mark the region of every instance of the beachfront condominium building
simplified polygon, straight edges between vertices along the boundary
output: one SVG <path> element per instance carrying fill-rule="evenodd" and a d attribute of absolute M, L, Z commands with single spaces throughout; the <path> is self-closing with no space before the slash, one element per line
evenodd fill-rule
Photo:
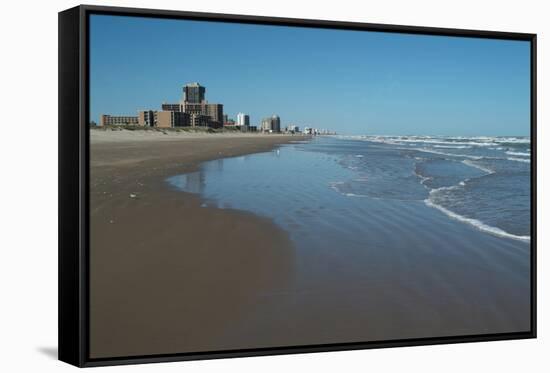
<path fill-rule="evenodd" d="M 289 125 L 288 124 L 287 131 L 287 132 L 296 133 L 300 132 L 299 126 L 295 125 L 291 125 L 293 124 Z"/>
<path fill-rule="evenodd" d="M 188 113 L 191 118 L 191 126 L 207 126 L 216 128 L 223 126 L 224 121 L 223 106 L 222 104 L 214 103 L 208 103 L 205 98 L 205 88 L 198 83 L 189 83 L 183 87 L 184 95 L 183 101 L 180 105 L 181 111 Z M 205 121 L 205 116 L 209 118 Z"/>
<path fill-rule="evenodd" d="M 165 102 L 161 104 L 161 111 L 147 110 L 138 111 L 138 116 L 113 116 L 104 114 L 100 116 L 100 125 L 138 125 L 142 126 L 168 128 L 190 126 L 210 127 L 217 128 L 222 127 L 224 122 L 223 105 L 216 103 L 208 103 L 205 99 L 205 88 L 197 83 L 191 83 L 184 86 L 184 99 L 179 103 L 167 103 Z"/>
<path fill-rule="evenodd" d="M 191 114 L 190 117 L 190 122 L 191 126 L 196 127 L 206 127 L 211 126 L 212 122 L 210 117 L 206 115 L 198 114 Z"/>
<path fill-rule="evenodd" d="M 205 114 L 210 117 L 214 127 L 219 127 L 223 125 L 223 106 L 222 104 L 212 103 L 206 103 L 205 106 Z"/>
<path fill-rule="evenodd" d="M 249 126 L 250 124 L 250 118 L 248 114 L 242 113 L 238 113 L 237 116 L 237 125 L 240 126 Z"/>
<path fill-rule="evenodd" d="M 175 104 L 173 103 L 162 103 L 161 108 L 164 111 L 172 111 L 179 112 L 183 111 L 182 109 L 182 105 L 179 103 Z"/>
<path fill-rule="evenodd" d="M 192 103 L 186 102 L 184 101 L 182 105 L 183 111 L 191 115 L 193 114 L 197 114 L 206 115 L 205 111 L 206 111 L 205 107 L 205 103 Z"/>
<path fill-rule="evenodd" d="M 138 125 L 148 127 L 154 127 L 155 125 L 155 114 L 156 112 L 152 110 L 144 110 L 138 112 Z"/>
<path fill-rule="evenodd" d="M 266 118 L 262 119 L 260 126 L 262 132 L 270 132 L 272 129 L 272 125 L 271 118 Z"/>
<path fill-rule="evenodd" d="M 184 92 L 184 101 L 191 103 L 202 103 L 205 99 L 205 88 L 195 81 L 194 83 L 190 83 L 184 86 L 183 90 Z"/>
<path fill-rule="evenodd" d="M 166 110 L 158 111 L 146 110 L 138 112 L 138 124 L 141 126 L 151 127 L 166 128 L 183 127 L 191 125 L 191 119 L 189 114 L 179 111 L 172 111 Z"/>
<path fill-rule="evenodd" d="M 160 128 L 164 128 L 185 127 L 190 125 L 190 116 L 188 113 L 177 111 L 156 111 L 156 117 L 155 126 Z"/>
<path fill-rule="evenodd" d="M 276 115 L 273 115 L 271 119 L 272 119 L 272 126 L 273 132 L 280 132 L 281 125 L 280 121 L 280 117 Z"/>
<path fill-rule="evenodd" d="M 216 127 L 221 127 L 223 124 L 223 104 L 211 103 L 204 102 L 200 103 L 190 103 L 185 101 L 182 105 L 183 111 L 188 114 L 192 116 L 205 116 L 209 118 L 205 126 Z M 199 123 L 204 123 L 204 119 L 200 119 Z"/>
<path fill-rule="evenodd" d="M 272 115 L 274 116 L 268 118 L 264 118 L 261 123 L 261 130 L 264 132 L 280 132 L 280 117 L 276 115 Z"/>
<path fill-rule="evenodd" d="M 100 116 L 100 126 L 113 125 L 138 125 L 138 117 L 136 116 L 120 116 L 108 115 L 104 114 Z"/>

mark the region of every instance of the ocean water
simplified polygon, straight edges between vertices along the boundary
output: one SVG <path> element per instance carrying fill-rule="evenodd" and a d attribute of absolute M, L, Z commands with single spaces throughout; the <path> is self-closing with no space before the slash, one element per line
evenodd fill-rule
<path fill-rule="evenodd" d="M 370 151 L 369 155 L 376 154 L 379 162 L 374 162 L 370 159 L 348 159 L 346 165 L 365 173 L 365 178 L 373 174 L 378 176 L 377 183 L 348 183 L 340 190 L 373 197 L 388 198 L 391 192 L 396 198 L 423 199 L 428 206 L 438 209 L 450 217 L 490 233 L 510 238 L 528 241 L 530 237 L 530 139 L 525 137 L 456 137 L 400 136 L 387 137 L 375 136 L 360 136 L 351 138 L 367 143 Z M 418 190 L 417 185 L 413 186 L 418 180 L 425 190 Z M 417 178 L 409 179 L 409 169 Z"/>
<path fill-rule="evenodd" d="M 429 137 L 411 136 L 392 137 L 366 136 L 343 137 L 317 137 L 311 141 L 284 145 L 273 151 L 205 162 L 197 172 L 172 176 L 166 182 L 179 190 L 201 195 L 205 206 L 246 211 L 269 218 L 288 233 L 294 245 L 293 272 L 285 289 L 254 294 L 257 306 L 225 330 L 226 342 L 245 340 L 250 336 L 262 336 L 253 343 L 237 346 L 248 347 L 377 340 L 522 331 L 528 330 L 530 322 L 530 144 L 527 138 L 514 137 L 500 138 Z"/>
<path fill-rule="evenodd" d="M 322 220 L 309 222 L 305 217 L 330 207 L 330 215 L 349 204 L 365 204 L 358 198 L 404 201 L 418 201 L 445 214 L 449 218 L 471 226 L 486 233 L 511 239 L 530 241 L 530 139 L 522 137 L 442 137 L 420 136 L 341 136 L 326 138 L 319 138 L 314 141 L 284 146 L 272 152 L 206 162 L 199 172 L 171 177 L 169 182 L 184 191 L 201 194 L 212 205 L 247 210 L 273 219 L 289 231 L 304 224 L 325 224 Z"/>

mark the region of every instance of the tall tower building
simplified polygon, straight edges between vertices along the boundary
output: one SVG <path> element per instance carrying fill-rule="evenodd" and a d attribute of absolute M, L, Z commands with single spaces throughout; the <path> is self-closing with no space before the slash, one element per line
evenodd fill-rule
<path fill-rule="evenodd" d="M 200 84 L 195 82 L 196 83 L 190 83 L 184 86 L 183 90 L 184 92 L 184 101 L 187 103 L 202 103 L 205 99 L 205 87 L 201 86 Z"/>
<path fill-rule="evenodd" d="M 272 127 L 273 132 L 280 132 L 280 127 L 281 129 L 280 122 L 280 117 L 276 115 L 274 115 L 271 117 Z"/>
<path fill-rule="evenodd" d="M 237 116 L 237 125 L 242 126 L 249 126 L 250 124 L 250 118 L 248 114 L 242 113 L 238 113 Z"/>
<path fill-rule="evenodd" d="M 207 103 L 203 105 L 205 108 L 205 114 L 210 117 L 213 122 L 215 122 L 214 127 L 221 126 L 223 125 L 223 106 L 222 104 L 212 103 Z"/>
<path fill-rule="evenodd" d="M 262 132 L 268 132 L 272 131 L 272 122 L 271 118 L 263 118 L 261 122 L 261 128 Z"/>

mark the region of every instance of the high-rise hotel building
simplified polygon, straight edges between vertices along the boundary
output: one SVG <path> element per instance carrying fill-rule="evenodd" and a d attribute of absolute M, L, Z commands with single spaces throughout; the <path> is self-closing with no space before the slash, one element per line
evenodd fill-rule
<path fill-rule="evenodd" d="M 205 98 L 206 88 L 195 82 L 196 83 L 189 83 L 183 87 L 183 99 L 180 105 L 182 111 L 190 115 L 190 126 L 207 126 L 216 128 L 223 126 L 223 105 L 216 103 L 208 103 Z"/>
<path fill-rule="evenodd" d="M 205 100 L 205 88 L 195 81 L 194 83 L 190 83 L 184 86 L 183 90 L 184 92 L 184 101 L 190 103 L 194 104 L 199 103 L 203 103 Z"/>
<path fill-rule="evenodd" d="M 183 112 L 189 115 L 191 119 L 190 126 L 207 126 L 216 128 L 223 126 L 223 105 L 215 103 L 193 103 L 183 102 L 181 106 Z M 193 119 L 197 117 L 197 120 Z"/>
<path fill-rule="evenodd" d="M 278 115 L 274 115 L 268 118 L 264 118 L 261 123 L 261 130 L 264 132 L 280 132 L 280 118 Z"/>
<path fill-rule="evenodd" d="M 248 114 L 242 113 L 238 113 L 237 116 L 237 121 L 236 125 L 244 127 L 245 126 L 249 126 L 250 124 L 250 117 Z"/>
<path fill-rule="evenodd" d="M 113 116 L 104 114 L 100 116 L 100 126 L 107 125 L 133 125 L 153 127 L 167 128 L 191 126 L 212 127 L 217 128 L 223 126 L 223 105 L 216 103 L 208 103 L 205 98 L 206 89 L 198 83 L 189 83 L 183 87 L 183 99 L 178 103 L 161 103 L 161 111 L 151 110 L 143 110 L 139 111 L 137 116 Z"/>

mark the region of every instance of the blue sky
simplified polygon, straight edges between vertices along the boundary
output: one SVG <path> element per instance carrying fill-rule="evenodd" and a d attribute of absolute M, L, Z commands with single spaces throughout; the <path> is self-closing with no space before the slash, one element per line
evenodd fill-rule
<path fill-rule="evenodd" d="M 234 119 L 240 111 L 251 114 L 251 124 L 258 124 L 262 117 L 279 114 L 283 126 L 290 124 L 307 125 L 335 130 L 347 134 L 394 134 L 457 135 L 528 135 L 530 120 L 530 59 L 529 42 L 304 28 L 97 15 L 92 15 L 90 22 L 90 49 L 91 119 L 97 122 L 100 114 L 135 115 L 140 109 L 160 109 L 161 102 L 178 102 L 182 96 L 182 85 L 195 81 L 205 86 L 207 101 L 224 104 L 224 112 Z"/>

